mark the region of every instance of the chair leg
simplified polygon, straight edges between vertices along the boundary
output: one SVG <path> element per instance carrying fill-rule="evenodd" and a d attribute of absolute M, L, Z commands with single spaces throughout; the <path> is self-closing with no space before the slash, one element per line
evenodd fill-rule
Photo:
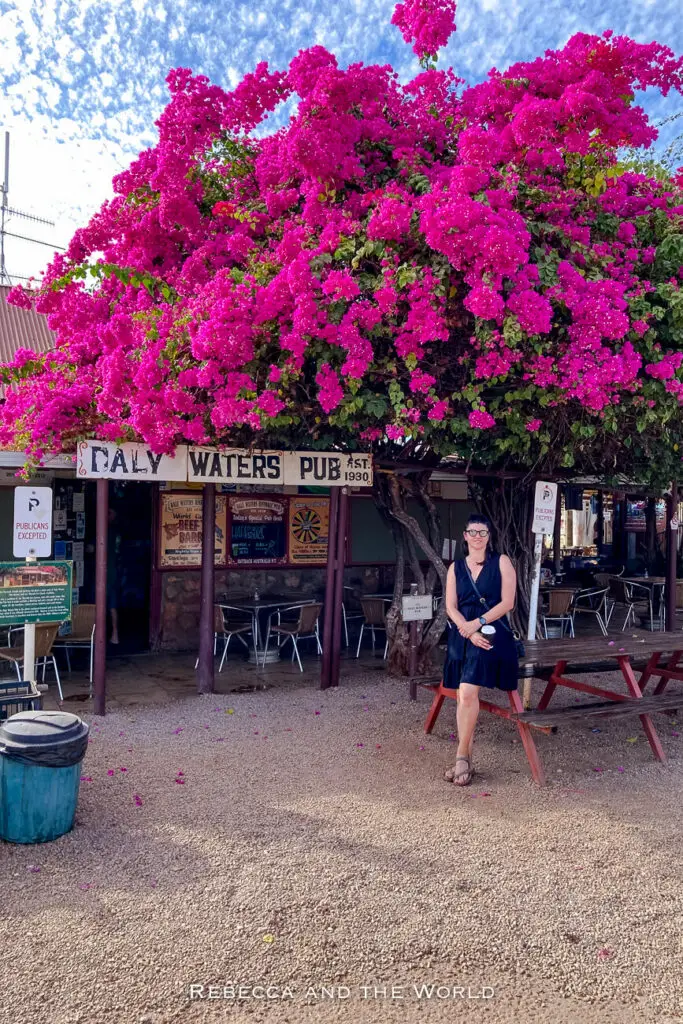
<path fill-rule="evenodd" d="M 303 669 L 299 654 L 297 640 L 296 636 L 292 635 L 291 640 L 292 638 L 293 650 L 293 654 L 292 661 L 295 653 L 299 668 L 301 673 L 303 673 Z"/>
<path fill-rule="evenodd" d="M 345 637 L 345 645 L 347 649 L 349 646 L 349 639 L 346 613 L 343 603 L 342 606 L 342 615 Z M 316 636 L 317 634 L 317 622 L 316 624 Z M 321 650 L 318 651 L 321 653 Z"/>
<path fill-rule="evenodd" d="M 219 667 L 219 673 L 221 672 L 225 661 L 232 634 L 228 634 L 225 640 L 225 644 L 224 649 Z"/>
<path fill-rule="evenodd" d="M 387 656 L 389 643 L 388 636 L 387 634 L 384 650 L 383 656 L 383 660 L 386 660 Z"/>
<path fill-rule="evenodd" d="M 608 635 L 606 626 L 604 622 L 602 617 L 599 612 L 596 612 L 596 615 L 598 622 L 604 637 Z"/>
<path fill-rule="evenodd" d="M 374 625 L 371 625 L 370 627 L 371 631 L 372 647 L 373 656 L 374 655 L 375 647 L 375 629 Z"/>
<path fill-rule="evenodd" d="M 269 618 L 265 642 L 263 650 L 263 654 L 262 667 L 265 667 L 271 631 L 271 622 Z M 255 639 L 256 661 L 258 666 L 258 649 Z M 280 647 L 280 634 L 277 634 L 278 640 L 278 647 Z"/>
<path fill-rule="evenodd" d="M 71 676 L 72 670 L 70 656 L 70 650 L 68 645 L 63 647 L 66 657 L 68 673 Z"/>
<path fill-rule="evenodd" d="M 317 647 L 318 654 L 322 655 L 323 651 L 320 639 L 319 632 L 319 625 L 316 621 L 315 632 L 315 636 Z M 348 632 L 346 635 L 346 647 L 348 648 L 349 645 L 348 640 Z"/>
<path fill-rule="evenodd" d="M 60 702 L 64 700 L 58 668 L 54 653 L 51 658 L 55 672 L 56 679 Z M 46 657 L 44 663 L 44 668 L 47 661 Z"/>
<path fill-rule="evenodd" d="M 18 661 L 14 662 L 17 674 L 18 680 L 22 682 L 22 670 L 20 669 L 20 665 Z"/>
<path fill-rule="evenodd" d="M 360 631 L 357 649 L 356 658 L 359 658 L 363 634 L 365 626 L 365 623 L 362 623 Z"/>

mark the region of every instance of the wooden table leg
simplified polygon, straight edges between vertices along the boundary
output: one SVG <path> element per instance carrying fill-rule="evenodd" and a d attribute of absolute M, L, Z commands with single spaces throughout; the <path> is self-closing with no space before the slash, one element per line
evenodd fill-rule
<path fill-rule="evenodd" d="M 666 666 L 666 670 L 674 670 L 677 668 L 682 652 L 680 651 L 675 651 Z M 654 696 L 663 693 L 669 681 L 669 676 L 662 676 L 654 691 Z M 640 682 L 641 690 L 643 689 L 642 681 Z"/>
<path fill-rule="evenodd" d="M 556 664 L 549 681 L 543 693 L 537 706 L 537 710 L 541 711 L 546 709 L 553 695 L 559 680 L 562 676 L 567 666 L 567 661 L 561 661 Z"/>
<path fill-rule="evenodd" d="M 654 725 L 649 715 L 639 715 L 645 733 L 655 756 L 659 761 L 665 761 L 666 757 Z M 618 657 L 618 662 L 627 686 L 632 696 L 636 698 L 642 698 L 642 692 L 634 673 L 628 657 Z"/>
<path fill-rule="evenodd" d="M 658 666 L 660 655 L 658 652 L 651 655 L 651 656 L 638 680 L 638 684 L 642 694 L 644 691 L 647 684 L 652 676 L 657 674 L 655 670 Z"/>
<path fill-rule="evenodd" d="M 528 724 L 516 721 L 522 743 L 528 760 L 534 782 L 539 786 L 545 786 L 545 781 L 543 769 L 533 738 L 531 729 Z M 525 710 L 517 690 L 509 691 L 509 700 L 513 713 L 520 714 Z"/>
<path fill-rule="evenodd" d="M 445 699 L 448 694 L 444 692 L 443 682 L 436 691 L 433 700 L 430 710 L 425 723 L 424 729 L 425 733 L 430 734 L 435 724 Z"/>

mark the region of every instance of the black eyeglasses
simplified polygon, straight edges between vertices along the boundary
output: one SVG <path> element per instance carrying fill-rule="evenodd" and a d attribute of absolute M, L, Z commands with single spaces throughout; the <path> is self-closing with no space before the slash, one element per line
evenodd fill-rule
<path fill-rule="evenodd" d="M 476 537 L 476 536 L 484 538 L 489 536 L 489 531 L 485 529 L 480 530 L 468 529 L 464 532 L 470 537 Z"/>

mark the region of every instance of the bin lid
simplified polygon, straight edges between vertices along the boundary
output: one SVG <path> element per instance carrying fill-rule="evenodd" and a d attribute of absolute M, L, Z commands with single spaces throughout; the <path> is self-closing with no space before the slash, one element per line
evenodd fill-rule
<path fill-rule="evenodd" d="M 21 712 L 12 716 L 0 725 L 0 752 L 16 760 L 55 766 L 72 763 L 83 757 L 90 727 L 76 715 L 64 712 L 39 710 Z"/>

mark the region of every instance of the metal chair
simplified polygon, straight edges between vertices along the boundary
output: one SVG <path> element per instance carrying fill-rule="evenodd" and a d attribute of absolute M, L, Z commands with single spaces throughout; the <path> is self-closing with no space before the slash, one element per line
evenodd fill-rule
<path fill-rule="evenodd" d="M 42 703 L 42 697 L 35 685 L 29 681 L 5 680 L 0 680 L 0 722 L 5 720 L 13 715 L 26 710 L 39 710 Z"/>
<path fill-rule="evenodd" d="M 607 636 L 607 629 L 605 621 L 606 613 L 606 600 L 610 588 L 590 588 L 579 591 L 574 596 L 571 606 L 572 630 L 575 631 L 575 614 L 587 614 L 594 615 L 604 636 Z"/>
<path fill-rule="evenodd" d="M 349 648 L 349 643 L 348 622 L 352 620 L 363 619 L 363 611 L 357 612 L 354 609 L 350 614 L 347 610 L 346 605 L 346 601 L 342 601 L 342 617 L 345 639 L 345 646 Z M 343 591 L 349 591 L 351 597 L 355 597 L 355 588 L 350 586 L 343 586 Z"/>
<path fill-rule="evenodd" d="M 631 581 L 627 584 L 631 594 L 631 615 L 635 619 L 635 607 L 637 603 L 645 606 L 645 614 L 649 616 L 650 624 L 650 630 L 654 632 L 654 615 L 653 592 L 649 586 L 647 586 Z"/>
<path fill-rule="evenodd" d="M 384 599 L 368 597 L 365 597 L 360 599 L 364 620 L 361 626 L 357 649 L 356 657 L 359 658 L 364 629 L 370 628 L 372 639 L 372 650 L 375 651 L 375 630 L 384 631 L 386 636 L 386 620 L 385 615 L 386 603 Z M 384 651 L 383 658 L 386 659 L 388 648 L 388 637 L 387 635 Z"/>
<path fill-rule="evenodd" d="M 290 639 L 293 647 L 292 660 L 296 657 L 300 671 L 303 672 L 298 646 L 300 640 L 314 638 L 316 642 L 318 654 L 322 654 L 322 647 L 319 634 L 319 618 L 323 607 L 322 602 L 302 605 L 293 605 L 272 613 L 269 617 L 263 653 L 262 665 L 265 666 L 271 633 L 277 636 L 278 641 L 282 640 L 282 647 Z M 299 614 L 297 620 L 293 622 L 281 622 L 273 625 L 273 619 L 280 615 L 285 614 L 298 609 Z"/>
<path fill-rule="evenodd" d="M 224 645 L 218 671 L 221 672 L 225 661 L 232 636 L 236 636 L 248 651 L 248 644 L 244 639 L 244 635 L 253 633 L 253 629 L 251 617 L 239 619 L 239 612 L 215 603 L 214 608 L 214 657 L 218 652 L 218 646 L 219 640 L 223 640 Z M 199 657 L 195 663 L 195 670 L 199 663 Z"/>
<path fill-rule="evenodd" d="M 556 588 L 548 592 L 549 603 L 547 613 L 543 614 L 542 619 L 543 629 L 545 638 L 548 639 L 548 623 L 559 622 L 560 636 L 564 636 L 567 626 L 570 637 L 574 637 L 574 629 L 571 608 L 575 593 L 574 589 L 566 589 Z"/>
<path fill-rule="evenodd" d="M 89 679 L 91 693 L 92 691 L 94 655 L 94 644 L 96 621 L 96 604 L 78 604 L 73 607 L 71 623 L 72 632 L 64 636 L 57 636 L 54 647 L 65 651 L 69 675 L 72 670 L 70 656 L 70 649 L 79 648 L 89 648 L 90 652 Z"/>
<path fill-rule="evenodd" d="M 35 648 L 36 670 L 42 667 L 42 679 L 45 680 L 47 663 L 51 662 L 54 668 L 60 701 L 64 700 L 56 659 L 53 652 L 53 646 L 61 623 L 44 623 L 35 625 Z M 19 682 L 23 680 L 24 670 L 24 646 L 12 647 L 0 649 L 0 658 L 14 664 Z M 20 630 L 10 630 L 10 640 L 13 632 L 17 632 Z M 23 630 L 23 626 L 18 628 Z"/>
<path fill-rule="evenodd" d="M 615 608 L 615 602 L 611 596 L 610 589 L 610 573 L 595 573 L 593 577 L 596 587 L 602 589 L 607 588 L 608 592 L 605 604 L 605 624 L 608 625 Z"/>

